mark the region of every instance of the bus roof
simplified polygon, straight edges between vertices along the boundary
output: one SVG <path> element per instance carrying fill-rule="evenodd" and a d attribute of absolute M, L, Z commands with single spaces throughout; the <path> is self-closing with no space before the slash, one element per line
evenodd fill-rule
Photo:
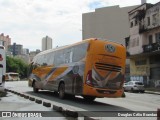
<path fill-rule="evenodd" d="M 37 56 L 41 55 L 55 51 L 64 49 L 65 48 L 71 47 L 75 45 L 82 44 L 80 43 L 85 43 L 92 40 L 98 40 L 95 38 L 89 38 L 91 39 L 86 39 L 76 43 L 69 45 L 67 45 L 55 48 L 47 50 L 44 51 L 39 53 L 38 55 L 37 53 Z"/>
<path fill-rule="evenodd" d="M 91 41 L 98 40 L 106 41 L 115 43 L 123 46 L 123 45 L 117 42 L 110 40 L 98 38 L 88 38 L 90 39 L 86 39 L 76 43 L 69 45 L 67 45 L 55 48 L 43 51 L 36 55 L 37 56 L 41 55 L 55 51 L 60 50 L 71 47 L 77 45 Z"/>

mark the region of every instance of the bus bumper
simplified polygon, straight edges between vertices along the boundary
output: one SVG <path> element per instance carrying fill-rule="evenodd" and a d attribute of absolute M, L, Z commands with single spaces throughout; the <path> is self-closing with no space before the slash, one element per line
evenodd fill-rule
<path fill-rule="evenodd" d="M 124 91 L 123 89 L 116 90 L 106 89 L 94 88 L 90 86 L 86 85 L 85 85 L 84 89 L 83 94 L 86 95 L 98 97 L 110 97 L 111 98 L 122 97 L 122 95 Z"/>

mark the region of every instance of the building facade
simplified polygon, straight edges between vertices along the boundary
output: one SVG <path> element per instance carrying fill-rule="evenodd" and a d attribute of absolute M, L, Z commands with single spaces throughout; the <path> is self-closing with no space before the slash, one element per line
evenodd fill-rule
<path fill-rule="evenodd" d="M 31 63 L 33 59 L 38 53 L 42 52 L 38 49 L 35 51 L 30 51 L 29 55 L 30 61 Z"/>
<path fill-rule="evenodd" d="M 8 47 L 8 51 L 12 53 L 13 56 L 20 55 L 23 53 L 23 46 L 19 44 L 13 43 L 13 45 L 9 45 Z"/>
<path fill-rule="evenodd" d="M 3 45 L 4 46 L 6 51 L 8 51 L 8 46 L 11 45 L 11 39 L 8 34 L 6 37 L 2 32 L 0 35 L 0 45 Z"/>
<path fill-rule="evenodd" d="M 42 39 L 42 51 L 50 49 L 52 49 L 52 38 L 51 38 L 47 36 L 43 38 Z"/>
<path fill-rule="evenodd" d="M 82 33 L 83 39 L 92 38 L 98 38 L 110 40 L 121 43 L 121 44 L 125 45 L 125 40 L 126 36 L 129 36 L 129 31 L 128 16 L 128 12 L 138 6 L 123 7 L 121 8 L 118 6 L 110 6 L 112 7 L 107 7 L 95 9 L 95 12 L 88 13 L 84 13 L 82 16 Z"/>
<path fill-rule="evenodd" d="M 144 82 L 146 86 L 149 86 L 156 87 L 160 86 L 160 2 L 158 3 L 153 5 L 153 4 L 144 3 L 144 4 L 134 9 L 129 12 L 130 34 L 130 35 L 126 40 L 126 45 L 128 58 L 130 58 L 130 72 L 131 80 L 140 80 Z"/>
<path fill-rule="evenodd" d="M 23 48 L 23 54 L 29 54 L 29 49 L 27 48 Z"/>

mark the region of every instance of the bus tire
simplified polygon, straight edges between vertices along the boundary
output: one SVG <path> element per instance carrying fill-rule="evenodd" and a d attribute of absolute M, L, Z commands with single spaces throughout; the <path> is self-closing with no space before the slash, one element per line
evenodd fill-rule
<path fill-rule="evenodd" d="M 94 101 L 96 98 L 97 97 L 91 96 L 83 96 L 84 99 L 89 102 Z"/>
<path fill-rule="evenodd" d="M 65 84 L 64 83 L 60 83 L 59 88 L 59 97 L 60 99 L 64 99 L 65 97 Z"/>
<path fill-rule="evenodd" d="M 36 89 L 35 81 L 33 84 L 33 91 L 36 93 L 38 93 L 39 89 L 37 87 Z"/>

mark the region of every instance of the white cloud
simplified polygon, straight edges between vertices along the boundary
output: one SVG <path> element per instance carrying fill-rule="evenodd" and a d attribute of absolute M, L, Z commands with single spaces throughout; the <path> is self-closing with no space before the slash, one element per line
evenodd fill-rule
<path fill-rule="evenodd" d="M 0 14 L 0 32 L 4 33 L 6 35 L 8 34 L 11 38 L 12 39 L 12 43 L 15 42 L 18 44 L 22 44 L 25 48 L 29 48 L 33 50 L 37 49 L 41 49 L 41 38 L 47 35 L 53 38 L 53 46 L 60 46 L 73 43 L 81 40 L 82 39 L 82 35 L 80 30 L 82 30 L 82 13 L 91 12 L 91 10 L 94 10 L 94 7 L 113 6 L 113 5 L 128 6 L 140 4 L 140 0 L 105 0 L 0 0 L 0 9 L 1 7 Z M 148 2 L 154 3 L 159 2 L 158 0 L 148 0 Z M 90 8 L 91 3 L 93 8 Z M 97 3 L 97 5 L 95 4 L 93 3 Z"/>

